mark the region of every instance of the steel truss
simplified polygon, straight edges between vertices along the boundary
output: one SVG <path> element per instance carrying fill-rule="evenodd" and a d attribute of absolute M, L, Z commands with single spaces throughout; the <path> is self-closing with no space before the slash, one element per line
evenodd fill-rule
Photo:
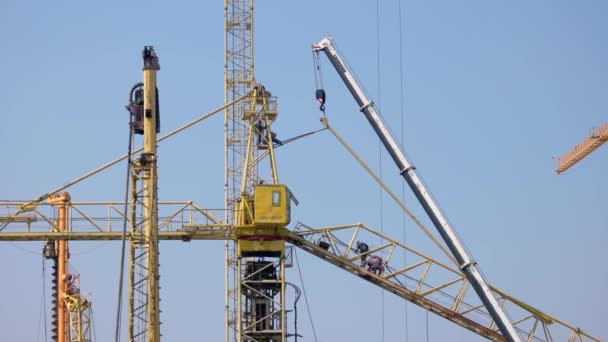
<path fill-rule="evenodd" d="M 459 270 L 432 258 L 386 235 L 380 233 L 362 224 L 327 227 L 314 229 L 299 223 L 294 231 L 289 234 L 287 241 L 349 272 L 461 326 L 491 340 L 498 341 L 506 340 L 498 330 L 490 315 L 481 301 L 470 289 L 470 284 L 464 275 Z M 573 341 L 584 340 L 601 341 L 600 339 L 508 295 L 504 292 L 491 286 L 492 293 L 504 309 L 508 312 L 519 335 L 527 341 L 541 341 L 566 340 Z M 371 272 L 361 261 L 373 255 L 382 255 L 385 265 L 380 272 Z M 382 241 L 364 253 L 356 253 L 356 241 Z"/>
<path fill-rule="evenodd" d="M 151 225 L 155 230 L 158 222 L 155 194 L 152 189 L 156 187 L 156 166 L 152 163 L 146 164 L 134 163 L 132 169 L 132 185 L 130 209 L 130 232 L 136 239 L 130 241 L 129 245 L 128 310 L 128 319 L 127 334 L 129 341 L 136 342 L 148 341 L 149 327 L 148 321 L 155 318 L 149 317 L 149 291 L 155 291 L 149 288 L 149 278 L 158 275 L 158 268 L 157 257 L 153 259 L 149 253 L 158 253 L 158 249 L 151 252 L 152 244 L 157 244 L 157 240 L 152 242 L 146 233 L 146 226 Z M 158 313 L 157 307 L 152 314 Z M 151 261 L 157 265 L 150 265 Z"/>
<path fill-rule="evenodd" d="M 67 307 L 69 330 L 69 342 L 91 342 L 91 302 L 78 296 L 67 295 L 64 301 Z"/>
<path fill-rule="evenodd" d="M 253 5 L 252 0 L 225 0 L 225 67 L 224 102 L 227 103 L 251 93 L 254 85 L 253 46 Z M 240 102 L 226 108 L 224 125 L 225 143 L 225 185 L 224 189 L 225 201 L 225 223 L 232 223 L 233 219 L 232 214 L 236 201 L 241 194 L 241 181 L 244 170 L 244 161 L 247 153 L 246 142 L 247 133 L 250 123 L 242 120 L 244 109 L 244 104 Z M 236 255 L 237 241 L 226 240 L 225 254 L 226 272 L 225 280 L 226 294 L 226 319 L 225 334 L 227 342 L 237 340 L 237 332 L 240 319 L 237 312 L 239 295 L 237 282 L 238 266 L 238 259 Z"/>
<path fill-rule="evenodd" d="M 276 258 L 272 261 L 257 261 L 252 258 L 239 258 L 239 280 L 241 296 L 239 296 L 239 315 L 241 319 L 239 327 L 239 334 L 242 341 L 284 341 L 286 336 L 285 313 L 283 309 L 285 305 L 285 265 L 284 258 Z"/>
<path fill-rule="evenodd" d="M 0 234 L 0 241 L 56 240 L 60 239 L 79 240 L 121 240 L 123 221 L 125 217 L 123 210 L 125 204 L 120 202 L 71 202 L 67 203 L 68 226 L 70 230 L 66 232 L 59 232 L 56 222 L 57 218 L 52 214 L 52 206 L 47 203 L 41 203 L 25 212 L 13 215 L 28 202 L 0 201 L 0 222 L 11 222 Z M 223 214 L 223 210 L 206 210 L 191 201 L 158 201 L 159 220 L 158 229 L 159 239 L 167 240 L 214 239 L 225 239 L 227 235 L 227 226 L 217 217 Z M 142 240 L 140 233 L 127 232 L 127 240 Z M 126 216 L 129 228 L 131 224 L 132 216 Z"/>
<path fill-rule="evenodd" d="M 92 324 L 91 315 L 91 302 L 83 297 L 80 292 L 80 288 L 79 275 L 70 273 L 67 280 L 67 289 L 64 301 L 67 310 L 68 326 L 68 341 L 73 342 L 91 342 L 91 328 Z"/>

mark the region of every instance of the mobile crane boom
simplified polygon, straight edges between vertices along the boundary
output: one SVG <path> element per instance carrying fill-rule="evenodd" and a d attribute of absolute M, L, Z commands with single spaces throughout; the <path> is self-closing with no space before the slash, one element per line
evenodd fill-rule
<path fill-rule="evenodd" d="M 510 320 L 492 293 L 477 264 L 466 251 L 462 243 L 418 175 L 416 169 L 406 157 L 404 152 L 386 126 L 374 104 L 365 93 L 334 44 L 332 37 L 328 36 L 317 43 L 313 45 L 313 51 L 317 53 L 321 51 L 325 53 L 351 93 L 362 111 L 394 161 L 401 174 L 421 204 L 458 263 L 459 267 L 471 284 L 490 314 L 505 338 L 511 342 L 519 342 L 520 338 Z"/>

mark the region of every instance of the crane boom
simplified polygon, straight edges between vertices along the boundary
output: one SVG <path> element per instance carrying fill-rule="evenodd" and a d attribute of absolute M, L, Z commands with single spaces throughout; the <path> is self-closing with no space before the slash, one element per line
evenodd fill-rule
<path fill-rule="evenodd" d="M 608 141 L 608 123 L 606 123 L 593 131 L 591 135 L 561 157 L 558 160 L 556 171 L 559 174 L 565 171 L 591 153 L 607 141 Z"/>
<path fill-rule="evenodd" d="M 488 284 L 482 275 L 477 264 L 467 252 L 451 226 L 439 208 L 436 202 L 419 177 L 414 166 L 406 157 L 404 152 L 386 126 L 374 104 L 365 93 L 334 44 L 333 39 L 329 36 L 313 45 L 313 51 L 318 52 L 323 50 L 353 96 L 357 103 L 397 166 L 400 173 L 406 181 L 454 256 L 457 261 L 458 265 L 469 281 L 506 339 L 511 342 L 519 342 L 520 339 L 507 315 L 491 292 Z"/>

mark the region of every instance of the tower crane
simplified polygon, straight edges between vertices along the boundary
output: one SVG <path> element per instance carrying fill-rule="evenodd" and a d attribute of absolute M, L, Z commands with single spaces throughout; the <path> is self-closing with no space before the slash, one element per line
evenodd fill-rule
<path fill-rule="evenodd" d="M 567 170 L 581 160 L 605 143 L 608 139 L 608 123 L 606 123 L 598 128 L 594 129 L 591 135 L 558 159 L 556 171 L 559 174 Z"/>

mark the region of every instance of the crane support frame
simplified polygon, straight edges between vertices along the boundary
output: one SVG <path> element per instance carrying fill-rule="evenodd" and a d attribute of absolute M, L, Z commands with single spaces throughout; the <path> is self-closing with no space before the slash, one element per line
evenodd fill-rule
<path fill-rule="evenodd" d="M 414 166 L 406 157 L 404 152 L 384 122 L 374 104 L 366 94 L 334 44 L 333 39 L 328 36 L 312 46 L 315 52 L 323 51 L 327 56 L 381 141 L 398 168 L 400 173 L 411 189 L 456 259 L 461 269 L 490 313 L 502 334 L 506 337 L 509 342 L 519 342 L 520 338 L 514 328 L 509 318 L 493 295 L 476 262 L 472 259 L 434 199 L 418 175 Z"/>

